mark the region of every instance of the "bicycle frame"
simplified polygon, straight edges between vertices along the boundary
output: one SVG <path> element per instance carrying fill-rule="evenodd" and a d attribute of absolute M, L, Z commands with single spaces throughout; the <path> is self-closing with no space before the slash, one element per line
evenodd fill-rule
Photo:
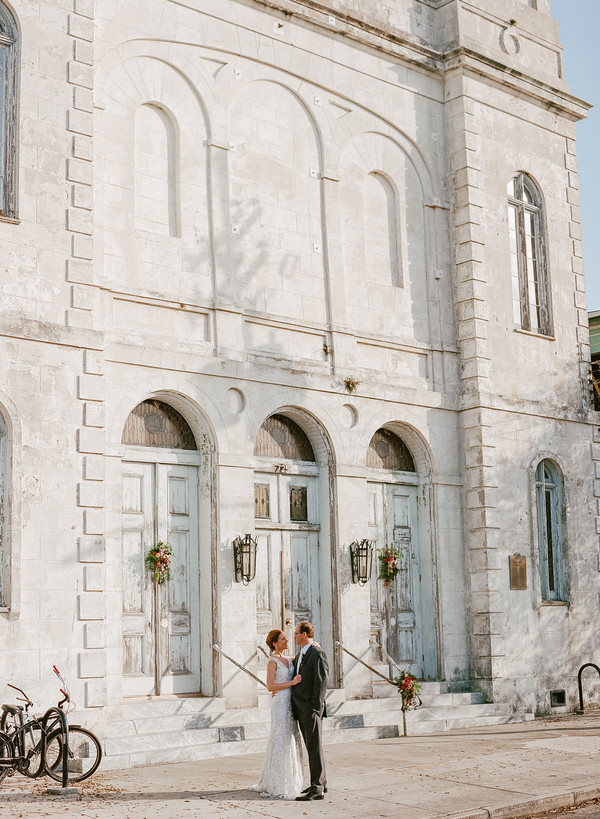
<path fill-rule="evenodd" d="M 68 722 L 66 714 L 62 709 L 63 704 L 70 700 L 68 693 L 61 689 L 64 698 L 57 705 L 48 709 L 42 718 L 36 720 L 41 730 L 41 740 L 40 751 L 43 763 L 40 769 L 40 775 L 44 774 L 47 743 L 47 738 L 51 731 L 59 724 L 61 733 L 62 747 L 61 751 L 62 777 L 62 788 L 68 788 Z M 24 729 L 27 723 L 24 718 L 29 708 L 33 704 L 27 695 L 19 688 L 9 683 L 8 686 L 22 693 L 24 698 L 18 698 L 26 703 L 25 709 L 20 710 L 17 714 L 13 714 L 15 721 L 14 739 L 9 734 L 5 734 L 10 744 L 14 746 L 15 756 L 11 757 L 0 757 L 0 767 L 11 767 L 16 770 L 20 762 L 26 760 L 24 734 Z M 62 681 L 58 670 L 54 667 L 55 672 Z"/>
<path fill-rule="evenodd" d="M 13 747 L 14 757 L 4 757 L 0 759 L 0 767 L 10 767 L 24 774 L 28 767 L 30 756 L 26 749 L 26 735 L 29 734 L 31 741 L 31 749 L 35 750 L 36 745 L 33 730 L 33 724 L 41 728 L 35 717 L 30 720 L 28 711 L 33 704 L 23 690 L 9 683 L 8 686 L 22 694 L 18 699 L 25 703 L 25 707 L 18 707 L 18 711 L 5 709 L 1 722 L 6 725 L 7 719 L 12 718 L 12 728 L 3 728 L 2 736 L 8 739 Z M 35 774 L 26 774 L 35 778 L 43 773 L 43 767 Z"/>
<path fill-rule="evenodd" d="M 68 789 L 70 775 L 76 783 L 92 775 L 102 760 L 102 749 L 98 738 L 91 732 L 78 725 L 72 725 L 75 745 L 73 750 L 69 747 L 70 737 L 70 728 L 67 715 L 71 699 L 66 683 L 55 665 L 53 669 L 63 686 L 60 690 L 63 697 L 56 706 L 48 708 L 42 717 L 31 717 L 27 712 L 33 704 L 23 690 L 9 683 L 10 687 L 22 694 L 18 699 L 25 703 L 25 707 L 8 705 L 3 708 L 2 725 L 10 718 L 9 732 L 0 731 L 0 738 L 5 746 L 4 755 L 0 757 L 0 779 L 12 770 L 33 778 L 46 774 L 62 783 L 62 789 Z M 81 734 L 87 736 L 92 745 L 91 765 L 86 769 L 70 768 L 70 760 L 88 758 L 87 750 L 83 757 L 78 756 L 81 748 Z"/>

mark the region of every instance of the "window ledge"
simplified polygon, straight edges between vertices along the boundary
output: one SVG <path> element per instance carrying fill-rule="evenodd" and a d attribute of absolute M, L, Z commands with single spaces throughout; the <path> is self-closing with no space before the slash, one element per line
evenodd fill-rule
<path fill-rule="evenodd" d="M 8 613 L 10 612 L 10 608 L 6 606 L 0 606 L 0 613 Z"/>
<path fill-rule="evenodd" d="M 555 341 L 556 337 L 553 335 L 547 335 L 542 333 L 530 331 L 520 328 L 515 327 L 514 332 L 525 335 L 531 337 L 538 338 L 550 341 Z"/>
<path fill-rule="evenodd" d="M 4 215 L 0 213 L 0 222 L 4 222 L 17 225 L 21 223 L 20 219 L 15 217 L 11 217 Z M 0 606 L 0 611 L 4 610 Z"/>
<path fill-rule="evenodd" d="M 545 607 L 565 607 L 570 608 L 570 602 L 561 600 L 543 600 L 540 604 L 540 608 Z"/>

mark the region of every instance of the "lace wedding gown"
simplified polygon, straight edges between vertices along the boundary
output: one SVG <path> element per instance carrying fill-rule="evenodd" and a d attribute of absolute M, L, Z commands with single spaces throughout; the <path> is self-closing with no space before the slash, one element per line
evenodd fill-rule
<path fill-rule="evenodd" d="M 291 688 L 286 688 L 278 691 L 271 700 L 271 728 L 262 772 L 259 782 L 250 789 L 274 798 L 292 799 L 299 795 L 303 786 L 301 744 L 298 726 L 292 715 L 291 706 Z M 295 674 L 292 661 L 289 668 L 278 657 L 271 657 L 276 661 L 275 684 L 290 682 Z"/>

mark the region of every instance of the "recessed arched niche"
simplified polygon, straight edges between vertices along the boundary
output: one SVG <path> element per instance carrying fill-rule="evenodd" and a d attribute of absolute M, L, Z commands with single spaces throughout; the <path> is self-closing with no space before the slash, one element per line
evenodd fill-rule
<path fill-rule="evenodd" d="M 179 235 L 179 199 L 177 166 L 178 162 L 178 136 L 176 126 L 171 116 L 160 106 L 147 103 L 138 107 L 135 114 L 135 228 L 173 237 Z"/>
<path fill-rule="evenodd" d="M 354 137 L 344 146 L 340 160 L 339 191 L 343 261 L 346 285 L 348 321 L 357 332 L 377 332 L 408 343 L 416 341 L 429 341 L 429 310 L 427 278 L 426 227 L 424 204 L 424 189 L 419 170 L 401 143 L 380 133 L 365 132 Z M 389 364 L 381 361 L 376 366 L 389 369 Z"/>
<path fill-rule="evenodd" d="M 260 80 L 241 87 L 232 103 L 229 114 L 230 221 L 232 228 L 232 251 L 235 255 L 239 294 L 248 308 L 296 318 L 303 316 L 317 322 L 327 321 L 326 293 L 322 242 L 321 183 L 320 179 L 321 149 L 317 129 L 308 111 L 293 92 L 278 83 Z M 249 329 L 252 347 L 292 355 L 299 337 L 287 338 L 285 332 L 264 331 L 255 324 Z"/>
<path fill-rule="evenodd" d="M 369 282 L 392 286 L 402 285 L 398 253 L 398 229 L 396 192 L 387 178 L 382 173 L 372 172 L 365 175 L 363 184 L 364 192 L 364 208 L 363 217 L 364 223 L 366 275 Z"/>

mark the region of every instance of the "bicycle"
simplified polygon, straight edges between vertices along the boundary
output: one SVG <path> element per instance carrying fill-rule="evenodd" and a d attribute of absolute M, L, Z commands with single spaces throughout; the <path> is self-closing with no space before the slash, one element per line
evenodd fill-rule
<path fill-rule="evenodd" d="M 33 704 L 25 692 L 13 685 L 8 684 L 23 695 L 25 706 L 3 705 L 0 723 L 0 782 L 9 773 L 17 771 L 33 778 L 46 774 L 66 787 L 69 782 L 82 782 L 96 771 L 102 759 L 102 750 L 98 738 L 90 731 L 79 725 L 69 725 L 67 718 L 68 709 L 65 704 L 71 703 L 70 694 L 63 678 L 57 668 L 52 666 L 64 687 L 59 690 L 63 696 L 58 705 L 48 709 L 42 718 L 25 721 L 28 710 Z M 6 730 L 11 715 L 13 719 L 13 726 Z"/>
<path fill-rule="evenodd" d="M 45 771 L 49 776 L 57 781 L 81 782 L 91 776 L 97 769 L 102 759 L 102 750 L 100 742 L 93 732 L 78 725 L 67 725 L 67 769 L 65 778 L 64 771 L 64 742 L 65 732 L 60 728 L 55 728 L 59 720 L 55 720 L 48 730 L 45 758 Z M 63 696 L 56 708 L 48 710 L 63 712 L 65 719 L 69 709 L 62 706 L 72 703 L 67 685 L 56 666 L 52 668 L 64 687 L 59 690 Z"/>
<path fill-rule="evenodd" d="M 12 688 L 24 695 L 16 698 L 26 703 L 24 707 L 19 705 L 2 705 L 2 715 L 0 721 L 0 764 L 0 781 L 8 775 L 16 771 L 31 778 L 36 778 L 44 774 L 43 744 L 42 740 L 43 730 L 40 722 L 36 718 L 28 719 L 28 712 L 33 703 L 23 691 L 14 685 L 8 684 Z M 12 726 L 8 723 L 12 717 Z"/>

